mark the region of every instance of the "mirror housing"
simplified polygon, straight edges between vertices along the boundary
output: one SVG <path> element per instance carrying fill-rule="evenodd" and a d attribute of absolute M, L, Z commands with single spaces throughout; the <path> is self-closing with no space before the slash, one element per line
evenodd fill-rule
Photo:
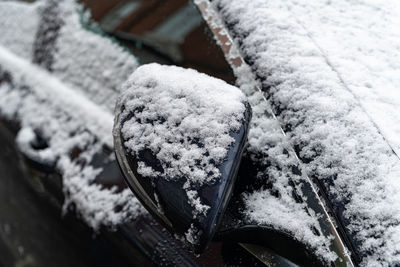
<path fill-rule="evenodd" d="M 229 201 L 245 146 L 251 117 L 251 108 L 242 92 L 237 88 L 217 79 L 190 69 L 154 64 L 148 64 L 137 69 L 123 86 L 123 91 L 116 105 L 113 135 L 116 156 L 126 182 L 147 210 L 168 229 L 187 241 L 196 253 L 202 252 L 213 237 Z"/>

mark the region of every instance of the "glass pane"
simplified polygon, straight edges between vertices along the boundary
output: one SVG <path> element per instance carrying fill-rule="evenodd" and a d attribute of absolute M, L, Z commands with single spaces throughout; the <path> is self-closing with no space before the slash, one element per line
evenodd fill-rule
<path fill-rule="evenodd" d="M 184 0 L 119 0 L 81 0 L 91 12 L 93 17 L 104 31 L 114 36 L 122 43 L 132 51 L 142 64 L 153 62 L 164 64 L 172 64 L 191 68 L 225 80 L 230 83 L 234 83 L 235 78 L 230 67 L 226 61 L 222 52 L 216 43 L 206 23 L 194 4 L 190 1 Z"/>

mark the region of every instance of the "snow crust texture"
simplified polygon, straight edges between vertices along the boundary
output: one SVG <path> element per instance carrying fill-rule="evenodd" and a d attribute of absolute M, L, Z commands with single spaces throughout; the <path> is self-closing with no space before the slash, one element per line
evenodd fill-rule
<path fill-rule="evenodd" d="M 400 109 L 399 79 L 399 34 L 398 30 L 400 5 L 397 1 L 378 2 L 374 1 L 309 1 L 305 3 L 294 1 L 236 1 L 218 0 L 213 3 L 238 43 L 243 54 L 259 78 L 266 96 L 288 136 L 289 142 L 296 150 L 306 169 L 307 174 L 320 180 L 333 206 L 335 212 L 343 221 L 361 258 L 363 266 L 392 266 L 400 264 L 400 163 L 398 154 Z M 269 196 L 257 192 L 247 197 L 250 209 L 246 212 L 250 218 L 260 222 L 271 219 L 268 212 L 260 212 L 271 201 Z"/>
<path fill-rule="evenodd" d="M 187 187 L 191 184 L 203 185 L 214 181 L 220 177 L 219 165 L 225 158 L 229 147 L 234 140 L 229 133 L 239 130 L 244 118 L 245 106 L 245 96 L 239 89 L 220 80 L 198 72 L 194 70 L 171 66 L 164 66 L 157 64 L 149 64 L 140 67 L 133 73 L 123 87 L 124 91 L 119 101 L 123 106 L 121 117 L 121 132 L 125 141 L 124 145 L 133 156 L 139 158 L 139 164 L 138 172 L 145 177 L 161 177 L 174 180 L 182 177 L 186 177 Z M 140 152 L 146 149 L 150 150 L 155 155 L 161 166 L 159 170 L 140 160 Z M 194 192 L 188 192 L 189 198 L 195 200 Z"/>
<path fill-rule="evenodd" d="M 92 228 L 97 229 L 103 225 L 112 227 L 145 212 L 141 205 L 128 189 L 118 192 L 116 188 L 105 188 L 93 180 L 103 171 L 93 164 L 93 157 L 105 152 L 104 148 L 112 149 L 112 134 L 113 116 L 111 112 L 118 94 L 117 86 L 121 84 L 137 66 L 136 59 L 110 40 L 85 29 L 79 24 L 80 20 L 78 13 L 81 9 L 74 0 L 63 1 L 37 1 L 33 4 L 29 4 L 12 1 L 0 1 L 0 114 L 2 118 L 19 122 L 21 128 L 16 139 L 18 145 L 25 154 L 41 163 L 54 167 L 62 174 L 65 197 L 64 212 L 73 205 L 76 211 Z M 39 135 L 47 145 L 41 149 L 33 149 L 31 144 L 37 141 Z M 42 24 L 55 22 L 59 23 L 57 27 Z M 109 158 L 108 162 L 116 159 Z"/>

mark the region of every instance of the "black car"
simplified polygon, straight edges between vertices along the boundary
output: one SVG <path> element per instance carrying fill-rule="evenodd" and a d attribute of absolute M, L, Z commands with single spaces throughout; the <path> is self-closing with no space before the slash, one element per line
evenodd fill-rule
<path fill-rule="evenodd" d="M 372 253 L 365 250 L 346 213 L 349 201 L 340 201 L 330 189 L 335 186 L 337 174 L 332 171 L 325 180 L 310 173 L 307 164 L 318 158 L 325 148 L 316 141 L 307 154 L 302 149 L 307 145 L 293 133 L 305 120 L 296 122 L 298 110 L 287 108 L 274 97 L 274 85 L 264 75 L 268 76 L 245 43 L 252 32 L 245 32 L 222 1 L 188 1 L 180 0 L 158 1 L 108 1 L 40 0 L 31 2 L 5 1 L 0 3 L 0 138 L 2 144 L 0 166 L 0 265 L 7 266 L 145 266 L 149 265 L 172 266 L 350 266 L 361 264 Z M 336 170 L 335 159 L 331 159 L 331 169 Z"/>

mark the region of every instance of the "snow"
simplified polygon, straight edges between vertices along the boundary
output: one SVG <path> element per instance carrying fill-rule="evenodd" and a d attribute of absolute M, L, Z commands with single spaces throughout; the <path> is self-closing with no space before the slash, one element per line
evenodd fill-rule
<path fill-rule="evenodd" d="M 123 86 L 123 92 L 118 102 L 122 112 L 115 129 L 122 134 L 124 145 L 130 154 L 139 160 L 137 172 L 145 177 L 163 178 L 169 180 L 183 180 L 189 203 L 193 208 L 193 218 L 201 214 L 205 215 L 210 207 L 203 204 L 196 190 L 200 186 L 216 182 L 220 177 L 219 166 L 225 158 L 229 147 L 235 140 L 229 135 L 240 128 L 244 119 L 245 105 L 245 96 L 239 89 L 220 80 L 190 69 L 186 69 L 174 66 L 165 66 L 153 63 L 142 66 L 137 69 Z M 149 149 L 159 162 L 160 167 L 155 169 L 140 158 L 140 152 Z"/>
<path fill-rule="evenodd" d="M 159 161 L 163 171 L 154 170 L 139 159 L 142 165 L 137 171 L 144 176 L 159 177 L 166 179 L 177 179 L 184 176 L 190 184 L 197 184 L 201 185 L 212 182 L 220 177 L 219 166 L 225 158 L 229 147 L 234 140 L 229 133 L 239 130 L 245 111 L 245 98 L 243 93 L 235 87 L 227 84 L 223 81 L 198 72 L 194 70 L 171 66 L 163 66 L 155 63 L 142 66 L 137 69 L 123 86 L 124 92 L 119 101 L 124 108 L 121 115 L 121 132 L 125 141 L 124 146 L 131 152 L 134 157 L 138 157 L 139 153 L 145 149 L 150 149 Z"/>
<path fill-rule="evenodd" d="M 195 224 L 191 224 L 190 228 L 189 228 L 185 234 L 185 237 L 188 242 L 192 244 L 198 244 L 199 242 L 199 236 L 201 235 L 201 231 L 198 230 L 194 225 Z M 180 238 L 178 237 L 177 237 L 178 239 Z"/>
<path fill-rule="evenodd" d="M 3 82 L 0 86 L 0 113 L 8 119 L 17 119 L 21 124 L 21 129 L 17 136 L 17 142 L 23 152 L 44 163 L 49 162 L 54 162 L 63 175 L 63 183 L 66 199 L 64 205 L 65 211 L 73 202 L 77 211 L 90 226 L 97 230 L 101 225 L 113 226 L 141 213 L 143 209 L 137 200 L 132 195 L 129 189 L 117 193 L 116 188 L 106 189 L 99 185 L 92 182 L 101 169 L 94 169 L 90 164 L 90 160 L 94 154 L 99 152 L 104 145 L 112 147 L 111 133 L 113 119 L 112 115 L 79 94 L 74 90 L 61 83 L 58 79 L 36 66 L 0 47 L 0 63 L 3 72 L 12 73 L 12 81 L 8 83 Z M 34 130 L 40 131 L 41 135 L 48 143 L 48 149 L 36 151 L 32 150 L 29 144 L 36 136 Z M 69 156 L 73 148 L 77 147 L 85 151 L 73 160 Z M 120 211 L 116 211 L 116 207 L 122 207 Z M 82 162 L 89 163 L 82 166 Z"/>
<path fill-rule="evenodd" d="M 80 39 L 75 49 L 63 54 L 60 43 L 56 54 L 45 54 L 50 58 L 54 55 L 53 68 L 47 70 L 29 62 L 35 60 L 33 47 L 40 37 L 35 41 L 41 9 L 51 2 L 42 1 L 32 4 L 24 4 L 17 2 L 0 1 L 0 25 L 14 25 L 15 31 L 8 31 L 2 26 L 0 30 L 2 37 L 0 41 L 0 78 L 8 75 L 9 79 L 2 79 L 0 86 L 0 114 L 3 118 L 19 121 L 21 128 L 15 140 L 23 152 L 39 162 L 55 166 L 62 175 L 63 181 L 63 190 L 65 195 L 64 212 L 73 206 L 78 214 L 95 230 L 99 229 L 102 225 L 112 227 L 129 219 L 144 213 L 144 209 L 128 188 L 119 193 L 115 187 L 108 189 L 94 182 L 95 178 L 103 169 L 93 167 L 91 162 L 94 155 L 102 152 L 104 147 L 112 149 L 112 136 L 113 116 L 110 110 L 114 105 L 118 93 L 114 91 L 117 84 L 121 84 L 137 66 L 135 58 L 107 39 L 87 31 L 85 36 L 83 28 L 77 25 L 78 16 L 73 14 L 74 8 L 80 8 L 75 2 L 67 0 L 59 4 L 63 19 L 65 28 L 75 27 Z M 32 145 L 38 134 L 46 141 L 47 147 L 40 149 L 32 149 Z M 79 62 L 85 62 L 85 57 L 91 65 L 78 64 L 72 65 L 75 59 Z M 71 154 L 74 149 L 83 151 L 73 159 Z M 65 59 L 62 68 L 58 67 L 63 55 Z M 93 50 L 83 49 L 90 44 Z M 123 58 L 127 64 L 120 64 Z M 85 75 L 77 78 L 79 72 Z M 22 20 L 24 25 L 18 26 Z M 92 41 L 85 43 L 85 39 Z M 107 75 L 108 79 L 101 79 Z M 108 160 L 114 160 L 111 156 Z"/>
<path fill-rule="evenodd" d="M 211 24 L 212 30 L 216 29 L 218 36 L 222 36 L 222 40 L 227 40 L 225 50 L 227 61 L 230 62 L 237 79 L 236 83 L 245 94 L 252 108 L 252 118 L 250 124 L 247 146 L 244 157 L 250 159 L 257 167 L 256 171 L 250 175 L 256 175 L 256 181 L 248 186 L 247 190 L 241 194 L 240 198 L 244 204 L 244 209 L 240 208 L 236 211 L 243 215 L 243 225 L 258 225 L 267 226 L 289 234 L 304 244 L 324 261 L 328 263 L 337 259 L 337 255 L 331 250 L 332 236 L 324 235 L 319 223 L 319 219 L 323 215 L 307 206 L 307 197 L 303 195 L 303 189 L 292 185 L 294 184 L 309 183 L 308 178 L 297 174 L 292 171 L 294 166 L 301 168 L 290 144 L 284 134 L 279 123 L 273 113 L 270 105 L 260 90 L 261 86 L 249 66 L 241 61 L 237 44 L 231 41 L 229 36 L 225 29 L 221 27 L 222 23 L 214 9 L 206 5 L 203 14 Z M 200 6 L 205 5 L 204 1 L 200 0 L 195 3 Z M 299 196 L 303 202 L 296 200 L 293 195 Z"/>
<path fill-rule="evenodd" d="M 25 127 L 25 128 L 20 129 L 16 137 L 16 142 L 19 148 L 31 159 L 46 165 L 48 166 L 52 166 L 53 165 L 55 160 L 53 152 L 48 148 L 43 149 L 39 150 L 36 150 L 32 148 L 32 143 L 34 143 L 35 142 L 37 138 L 36 134 L 33 129 L 29 127 Z"/>
<path fill-rule="evenodd" d="M 247 155 L 269 169 L 258 171 L 258 178 L 272 185 L 272 189 L 263 188 L 242 196 L 247 208 L 244 212 L 248 221 L 271 225 L 291 233 L 299 240 L 317 249 L 320 256 L 327 255 L 329 240 L 316 236 L 310 229 L 320 230 L 315 216 L 310 216 L 304 204 L 298 203 L 291 197 L 293 192 L 290 181 L 302 178 L 293 176 L 289 167 L 296 162 L 293 156 L 283 152 L 293 146 L 297 149 L 308 175 L 319 179 L 327 186 L 331 202 L 345 204 L 344 216 L 349 232 L 358 242 L 363 266 L 388 266 L 400 264 L 400 185 L 397 181 L 400 176 L 399 152 L 400 148 L 399 46 L 399 1 L 309 1 L 305 4 L 297 1 L 233 0 L 214 0 L 215 6 L 231 30 L 244 55 L 260 79 L 270 106 L 265 102 L 262 94 L 253 90 L 255 85 L 247 81 L 248 69 L 235 69 L 240 87 L 246 94 L 253 110 Z M 128 189 L 118 193 L 115 188 L 110 190 L 92 182 L 101 170 L 86 164 L 83 168 L 79 162 L 88 162 L 104 145 L 111 147 L 112 109 L 121 84 L 137 66 L 135 58 L 111 41 L 84 29 L 76 12 L 80 7 L 70 0 L 57 4 L 59 18 L 64 22 L 57 35 L 50 73 L 28 62 L 33 59 L 33 47 L 40 19 L 38 13 L 47 2 L 42 1 L 32 4 L 7 1 L 0 2 L 0 71 L 12 73 L 12 82 L 0 84 L 0 112 L 2 116 L 21 121 L 21 130 L 16 139 L 22 151 L 45 162 L 55 163 L 62 173 L 66 198 L 65 211 L 72 203 L 86 222 L 97 230 L 102 225 L 112 226 L 144 211 Z M 208 98 L 220 93 L 217 104 L 203 103 L 209 114 L 235 95 L 224 85 L 217 85 L 218 90 L 209 90 Z M 184 139 L 184 145 L 176 151 L 191 163 L 204 150 Z M 222 159 L 230 140 L 226 134 L 218 137 L 218 147 L 212 140 L 209 153 Z M 50 146 L 33 154 L 29 146 L 38 130 Z M 211 126 L 206 124 L 207 134 L 235 127 L 235 123 L 228 125 L 223 120 Z M 188 186 L 188 196 L 201 213 L 208 210 Z M 193 182 L 204 182 L 204 172 L 185 169 Z M 152 111 L 159 115 L 171 98 L 154 99 L 160 109 Z M 69 153 L 74 146 L 86 151 L 71 161 Z M 286 140 L 270 110 L 275 112 L 288 135 Z M 180 85 L 182 81 L 163 76 L 163 80 Z M 146 176 L 151 175 L 149 167 L 142 165 L 141 172 Z M 188 123 L 179 126 L 194 130 L 197 126 Z M 172 154 L 160 153 L 161 158 L 171 160 Z M 139 76 L 137 81 L 132 81 L 124 86 L 131 86 L 141 81 Z M 182 114 L 175 112 L 170 118 L 179 119 Z M 182 107 L 178 100 L 174 111 L 180 111 Z M 194 82 L 189 82 L 183 87 L 190 89 Z M 188 231 L 188 237 L 194 236 L 193 229 Z M 185 75 L 179 71 L 176 75 Z"/>
<path fill-rule="evenodd" d="M 188 190 L 186 191 L 189 201 L 189 202 L 193 207 L 195 210 L 195 217 L 200 214 L 205 215 L 206 215 L 208 210 L 209 210 L 210 206 L 205 205 L 201 203 L 201 199 L 198 196 L 198 194 L 196 190 Z"/>
<path fill-rule="evenodd" d="M 35 38 L 36 30 L 38 27 L 39 16 L 37 12 L 38 4 L 30 4 L 22 2 L 8 1 L 4 1 L 0 3 L 0 45 L 7 47 L 13 52 L 27 59 L 31 59 L 33 54 L 33 45 Z"/>
<path fill-rule="evenodd" d="M 400 110 L 399 77 L 399 24 L 399 3 L 395 1 L 308 1 L 304 3 L 296 1 L 238 1 L 216 0 L 213 4 L 230 29 L 243 54 L 259 78 L 266 96 L 288 136 L 289 142 L 297 151 L 309 176 L 319 179 L 326 186 L 331 203 L 344 205 L 343 217 L 349 234 L 357 241 L 357 249 L 361 257 L 363 266 L 392 266 L 400 263 L 399 243 L 400 231 L 400 163 L 398 155 Z M 280 227 L 283 223 L 282 219 L 269 217 L 271 213 L 263 209 L 268 203 L 282 210 L 266 192 L 256 192 L 246 197 L 249 217 L 259 222 L 268 221 Z M 257 133 L 258 140 L 264 140 Z"/>
<path fill-rule="evenodd" d="M 326 250 L 330 240 L 327 242 L 323 236 L 316 236 L 312 227 L 316 225 L 315 220 L 312 216 L 306 216 L 304 207 L 300 208 L 294 204 L 293 198 L 288 194 L 282 194 L 283 198 L 278 198 L 274 196 L 267 190 L 260 190 L 253 193 L 244 195 L 248 216 L 252 219 L 264 225 L 271 225 L 284 232 L 290 229 L 289 233 L 296 239 L 304 242 L 312 248 L 316 249 L 316 254 L 322 258 L 324 258 L 333 261 L 338 257 L 333 253 Z M 314 239 L 309 237 L 314 236 Z M 278 210 L 281 212 L 274 212 Z"/>
<path fill-rule="evenodd" d="M 256 91 L 254 82 L 245 65 L 235 70 L 241 73 L 242 80 L 238 80 L 241 89 L 247 92 L 248 100 L 252 107 L 253 114 L 248 137 L 248 146 L 245 152 L 245 157 L 249 157 L 259 168 L 256 173 L 257 180 L 265 185 L 260 188 L 253 188 L 243 193 L 241 197 L 244 203 L 245 209 L 241 211 L 244 215 L 245 224 L 256 224 L 273 227 L 275 229 L 288 233 L 311 249 L 323 260 L 328 262 L 336 260 L 337 256 L 330 250 L 331 238 L 323 235 L 318 220 L 319 215 L 307 206 L 306 202 L 299 202 L 292 196 L 296 194 L 305 200 L 306 198 L 299 189 L 293 187 L 292 183 L 299 183 L 307 178 L 293 173 L 293 166 L 299 166 L 296 157 L 290 151 L 290 144 L 282 132 L 278 122 L 271 112 L 271 108 L 260 91 Z"/>
<path fill-rule="evenodd" d="M 341 0 L 330 6 L 319 1 L 303 4 L 292 0 L 288 7 L 291 14 L 295 14 L 296 20 L 306 29 L 307 33 L 314 41 L 319 48 L 321 53 L 331 67 L 338 75 L 343 84 L 352 92 L 393 149 L 400 155 L 400 118 L 397 114 L 400 103 L 400 49 L 399 44 L 400 32 L 396 29 L 400 29 L 400 19 L 398 15 L 400 5 L 399 1 L 387 1 L 383 4 L 377 1 L 357 2 L 350 2 Z"/>
<path fill-rule="evenodd" d="M 97 28 L 91 25 L 88 14 L 83 11 L 82 7 L 73 0 L 68 0 L 55 2 L 51 0 L 43 0 L 32 3 L 27 3 L 12 1 L 5 1 L 0 3 L 0 44 L 8 48 L 16 54 L 24 58 L 35 61 L 52 72 L 55 76 L 68 85 L 72 86 L 84 94 L 95 103 L 105 107 L 112 112 L 122 83 L 138 65 L 137 61 L 133 55 L 109 38 L 105 38 Z M 55 27 L 55 23 L 60 27 Z"/>
<path fill-rule="evenodd" d="M 82 21 L 87 15 L 81 18 L 79 13 L 83 13 L 82 7 L 71 0 L 59 1 L 59 11 L 56 16 L 63 21 L 63 26 L 60 28 L 55 46 L 54 61 L 51 67 L 53 73 L 64 82 L 80 90 L 95 103 L 99 104 L 105 107 L 110 111 L 114 110 L 116 100 L 119 94 L 122 82 L 138 67 L 137 61 L 133 55 L 110 39 L 93 32 L 97 29 L 90 29 L 89 22 Z"/>

